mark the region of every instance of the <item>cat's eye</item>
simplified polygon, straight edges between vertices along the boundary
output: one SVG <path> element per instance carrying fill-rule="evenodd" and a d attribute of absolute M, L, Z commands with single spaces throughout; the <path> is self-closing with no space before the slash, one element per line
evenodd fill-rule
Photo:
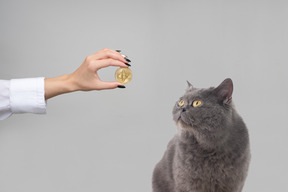
<path fill-rule="evenodd" d="M 194 100 L 196 101 L 193 101 L 192 105 L 193 107 L 197 107 L 201 105 L 203 103 L 199 100 Z"/>
<path fill-rule="evenodd" d="M 178 103 L 178 104 L 181 108 L 184 104 L 184 100 L 181 99 Z"/>

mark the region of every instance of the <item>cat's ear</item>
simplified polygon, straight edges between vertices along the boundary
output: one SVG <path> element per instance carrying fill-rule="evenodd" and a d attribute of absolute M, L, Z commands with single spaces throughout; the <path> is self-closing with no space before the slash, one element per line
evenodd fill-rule
<path fill-rule="evenodd" d="M 216 88 L 215 87 L 215 92 L 217 97 L 219 100 L 220 101 L 226 104 L 230 104 L 232 101 L 233 85 L 232 79 L 228 78 L 226 79 Z"/>
<path fill-rule="evenodd" d="M 188 87 L 186 88 L 189 89 L 193 89 L 194 88 L 192 84 L 187 80 Z"/>

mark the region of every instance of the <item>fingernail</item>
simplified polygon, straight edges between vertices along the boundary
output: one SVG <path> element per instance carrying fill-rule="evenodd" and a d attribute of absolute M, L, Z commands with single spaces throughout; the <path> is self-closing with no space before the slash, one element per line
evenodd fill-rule
<path fill-rule="evenodd" d="M 116 87 L 121 88 L 127 88 L 123 85 L 119 85 Z"/>
<path fill-rule="evenodd" d="M 130 67 L 132 66 L 128 63 L 125 63 L 125 65 L 129 66 Z"/>
<path fill-rule="evenodd" d="M 127 58 L 124 58 L 127 62 L 131 62 L 132 61 Z"/>
<path fill-rule="evenodd" d="M 115 51 L 120 53 L 122 51 L 120 50 L 115 50 Z"/>

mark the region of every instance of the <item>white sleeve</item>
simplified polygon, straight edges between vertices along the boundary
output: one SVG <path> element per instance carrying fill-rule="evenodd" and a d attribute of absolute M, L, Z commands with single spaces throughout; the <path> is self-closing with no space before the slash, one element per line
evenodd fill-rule
<path fill-rule="evenodd" d="M 8 118 L 12 113 L 10 106 L 10 81 L 8 80 L 0 80 L 0 120 L 2 120 Z"/>
<path fill-rule="evenodd" d="M 9 80 L 0 80 L 0 120 L 8 118 L 11 114 L 16 113 L 29 113 L 46 114 L 46 103 L 44 93 L 45 95 L 44 82 L 44 77 L 38 78 L 15 79 Z"/>

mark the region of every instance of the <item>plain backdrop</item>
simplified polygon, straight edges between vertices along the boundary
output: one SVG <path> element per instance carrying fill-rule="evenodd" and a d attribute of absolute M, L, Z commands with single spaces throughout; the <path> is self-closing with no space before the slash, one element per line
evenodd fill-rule
<path fill-rule="evenodd" d="M 254 192 L 288 191 L 287 181 L 288 175 L 287 126 L 288 104 L 287 78 L 288 24 L 288 0 L 281 0 L 151 0 L 139 1 L 135 0 L 71 1 L 65 0 L 30 1 L 0 0 L 0 79 L 6 79 L 30 77 L 54 77 L 72 72 L 78 68 L 85 58 L 103 48 L 120 49 L 132 62 L 133 80 L 123 89 L 75 93 L 63 95 L 53 98 L 47 102 L 47 115 L 28 114 L 14 115 L 8 119 L 0 122 L 0 192 L 93 192 L 97 191 L 146 192 L 152 191 L 151 179 L 154 166 L 161 158 L 169 141 L 176 132 L 176 126 L 172 119 L 172 107 L 185 90 L 187 79 L 196 87 L 205 87 L 216 86 L 228 77 L 232 78 L 234 85 L 233 97 L 236 107 L 248 126 L 251 140 L 252 159 L 248 177 L 243 191 Z M 101 70 L 100 75 L 103 80 L 114 80 L 115 67 Z"/>

